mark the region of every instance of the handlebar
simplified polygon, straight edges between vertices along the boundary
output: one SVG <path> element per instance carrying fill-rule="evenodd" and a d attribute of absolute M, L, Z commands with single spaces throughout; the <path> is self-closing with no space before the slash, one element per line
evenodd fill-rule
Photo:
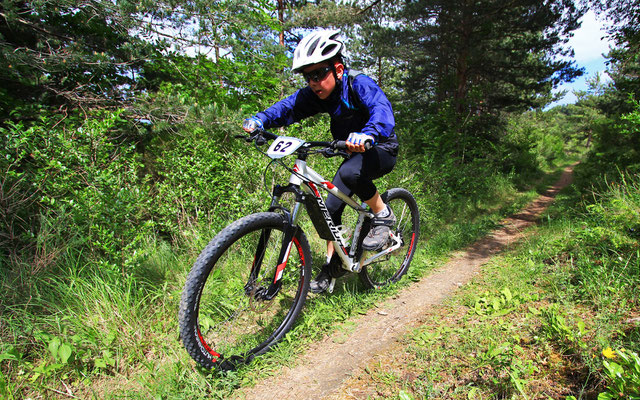
<path fill-rule="evenodd" d="M 333 141 L 312 141 L 306 142 L 306 148 L 319 147 L 323 147 L 326 149 L 319 151 L 327 157 L 339 155 L 345 155 L 341 152 L 348 150 L 345 140 L 335 140 Z M 267 143 L 267 140 L 273 140 L 280 136 L 263 129 L 256 129 L 253 134 L 247 135 L 237 135 L 234 137 L 243 139 L 248 142 L 254 142 L 258 145 L 263 145 Z M 373 141 L 367 140 L 364 145 L 366 151 L 373 147 Z M 340 152 L 332 154 L 332 150 L 337 150 Z"/>

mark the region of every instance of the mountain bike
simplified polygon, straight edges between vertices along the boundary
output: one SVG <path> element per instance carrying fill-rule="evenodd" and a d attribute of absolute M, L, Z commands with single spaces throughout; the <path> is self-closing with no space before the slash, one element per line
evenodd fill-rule
<path fill-rule="evenodd" d="M 291 329 L 305 302 L 312 273 L 312 260 L 309 242 L 298 223 L 302 211 L 306 210 L 319 237 L 332 242 L 335 250 L 332 260 L 347 272 L 358 273 L 361 280 L 368 288 L 378 289 L 397 281 L 406 273 L 416 249 L 419 232 L 419 213 L 415 199 L 409 191 L 401 188 L 390 189 L 381 196 L 395 214 L 396 220 L 385 246 L 375 251 L 363 251 L 362 243 L 368 232 L 373 214 L 368 208 L 340 191 L 307 164 L 307 157 L 318 154 L 328 157 L 348 157 L 344 141 L 307 141 L 294 137 L 281 136 L 262 130 L 251 136 L 238 136 L 254 144 L 257 150 L 291 173 L 288 184 L 273 186 L 269 211 L 251 214 L 232 223 L 217 234 L 204 249 L 195 262 L 186 280 L 179 310 L 180 335 L 187 352 L 201 366 L 208 369 L 232 370 L 266 352 Z M 336 225 L 329 214 L 321 191 L 331 193 L 355 211 L 357 219 L 352 230 Z M 282 204 L 281 197 L 290 193 L 295 200 L 289 209 Z M 291 167 L 283 160 L 295 154 L 295 161 Z M 266 153 L 262 148 L 272 140 Z"/>

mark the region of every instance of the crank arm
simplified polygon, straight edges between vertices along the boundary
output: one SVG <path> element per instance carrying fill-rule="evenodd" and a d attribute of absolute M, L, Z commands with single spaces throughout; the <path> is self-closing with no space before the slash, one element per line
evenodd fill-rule
<path fill-rule="evenodd" d="M 378 253 L 372 256 L 366 260 L 361 264 L 361 268 L 362 267 L 366 266 L 372 263 L 379 258 L 383 257 L 391 253 L 400 248 L 403 244 L 401 238 L 391 233 L 391 237 L 394 243 L 393 245 Z"/>

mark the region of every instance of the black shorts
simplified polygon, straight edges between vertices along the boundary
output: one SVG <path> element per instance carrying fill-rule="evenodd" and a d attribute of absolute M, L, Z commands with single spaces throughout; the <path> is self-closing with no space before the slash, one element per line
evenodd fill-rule
<path fill-rule="evenodd" d="M 375 194 L 377 190 L 373 180 L 381 177 L 389 173 L 394 167 L 396 163 L 396 155 L 378 146 L 376 146 L 363 153 L 353 153 L 350 158 L 344 161 L 339 168 L 332 182 L 340 191 L 350 196 L 355 193 L 362 201 L 366 201 L 372 198 Z M 340 224 L 342 213 L 346 204 L 333 195 L 329 194 L 326 202 L 327 208 L 335 223 Z"/>

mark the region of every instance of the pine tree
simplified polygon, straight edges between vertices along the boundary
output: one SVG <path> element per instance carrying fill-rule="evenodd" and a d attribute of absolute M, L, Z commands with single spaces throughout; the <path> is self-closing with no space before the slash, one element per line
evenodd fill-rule
<path fill-rule="evenodd" d="M 22 105 L 34 104 L 56 108 L 70 106 L 79 107 L 107 106 L 117 104 L 129 96 L 137 84 L 136 77 L 142 70 L 143 61 L 154 51 L 153 46 L 128 32 L 129 27 L 121 17 L 121 11 L 115 3 L 97 0 L 79 2 L 71 0 L 33 2 L 23 1 L 6 1 L 0 7 L 0 99 L 2 110 L 0 120 L 7 118 L 10 111 Z"/>
<path fill-rule="evenodd" d="M 615 87 L 618 92 L 618 100 L 608 105 L 609 111 L 621 113 L 632 111 L 633 104 L 628 102 L 629 96 L 633 96 L 636 100 L 640 99 L 640 0 L 589 0 L 587 4 L 597 10 L 602 16 L 606 16 L 609 22 L 608 33 L 613 40 L 615 46 L 608 55 L 609 61 L 609 74 L 613 80 Z"/>
<path fill-rule="evenodd" d="M 581 14 L 570 1 L 562 0 L 541 3 L 533 0 L 513 0 L 508 2 L 493 0 L 459 0 L 453 1 L 422 0 L 409 2 L 398 16 L 401 28 L 396 31 L 400 50 L 399 57 L 406 56 L 410 75 L 407 85 L 412 94 L 428 104 L 438 105 L 451 102 L 457 114 L 511 111 L 541 106 L 539 99 L 562 81 L 570 80 L 582 74 L 572 62 L 561 59 L 557 56 L 571 55 L 570 51 L 558 47 L 568 40 L 568 34 L 578 27 L 578 18 Z"/>

